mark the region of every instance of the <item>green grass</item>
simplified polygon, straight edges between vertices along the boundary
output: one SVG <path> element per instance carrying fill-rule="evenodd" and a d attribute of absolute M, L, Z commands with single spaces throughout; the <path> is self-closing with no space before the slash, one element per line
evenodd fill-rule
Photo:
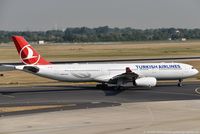
<path fill-rule="evenodd" d="M 55 61 L 56 60 L 81 60 L 108 59 L 114 59 L 135 58 L 142 58 L 163 57 L 167 57 L 188 56 L 196 56 L 200 55 L 200 42 L 187 42 L 165 43 L 160 43 L 156 42 L 158 43 L 149 43 L 151 44 L 145 43 L 141 44 L 141 43 L 137 44 L 135 43 L 131 44 L 131 43 L 122 44 L 116 43 L 118 44 L 96 45 L 79 44 L 55 45 L 42 45 L 40 46 L 36 45 L 34 46 L 37 51 L 46 59 Z M 0 46 L 0 60 L 19 61 L 19 58 L 15 49 L 14 45 L 2 45 L 4 46 Z"/>

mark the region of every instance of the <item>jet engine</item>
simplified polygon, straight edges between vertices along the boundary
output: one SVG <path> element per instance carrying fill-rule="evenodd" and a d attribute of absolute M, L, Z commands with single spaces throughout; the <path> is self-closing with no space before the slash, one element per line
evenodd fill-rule
<path fill-rule="evenodd" d="M 143 77 L 141 78 L 137 78 L 134 83 L 136 85 L 134 86 L 148 87 L 152 87 L 156 86 L 157 82 L 156 78 L 152 77 Z"/>

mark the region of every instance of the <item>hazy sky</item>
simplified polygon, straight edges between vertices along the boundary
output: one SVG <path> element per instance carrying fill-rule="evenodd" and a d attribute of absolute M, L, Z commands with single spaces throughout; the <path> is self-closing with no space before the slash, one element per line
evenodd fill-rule
<path fill-rule="evenodd" d="M 187 28 L 200 28 L 200 0 L 0 0 L 0 30 L 40 30 L 55 29 L 56 27 L 59 29 L 63 29 L 67 27 L 76 27 L 83 26 L 94 27 L 103 26 L 107 25 L 111 27 L 124 27 L 143 28 L 141 29 L 150 28 L 172 27 Z"/>

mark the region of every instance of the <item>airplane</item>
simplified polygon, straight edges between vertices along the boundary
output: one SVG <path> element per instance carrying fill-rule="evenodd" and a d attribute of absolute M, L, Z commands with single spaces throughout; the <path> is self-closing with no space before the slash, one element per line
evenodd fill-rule
<path fill-rule="evenodd" d="M 97 88 L 103 88 L 112 87 L 117 90 L 123 87 L 129 86 L 134 87 L 147 87 L 151 88 L 156 86 L 158 80 L 178 80 L 178 86 L 182 86 L 182 81 L 187 78 L 192 77 L 200 72 L 192 66 L 188 64 L 180 63 L 83 63 L 53 64 L 45 59 L 21 36 L 12 36 L 12 39 L 15 45 L 21 60 L 25 64 L 21 65 L 3 65 L 3 67 L 10 71 L 11 70 L 17 70 L 22 71 L 33 74 L 38 76 L 56 80 L 66 82 L 96 82 L 101 84 L 97 84 Z"/>

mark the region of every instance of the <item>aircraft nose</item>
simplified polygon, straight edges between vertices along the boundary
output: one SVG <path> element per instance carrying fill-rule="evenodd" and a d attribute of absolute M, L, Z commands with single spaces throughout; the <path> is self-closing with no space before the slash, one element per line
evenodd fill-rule
<path fill-rule="evenodd" d="M 200 72 L 196 69 L 193 70 L 195 76 L 197 74 Z"/>

